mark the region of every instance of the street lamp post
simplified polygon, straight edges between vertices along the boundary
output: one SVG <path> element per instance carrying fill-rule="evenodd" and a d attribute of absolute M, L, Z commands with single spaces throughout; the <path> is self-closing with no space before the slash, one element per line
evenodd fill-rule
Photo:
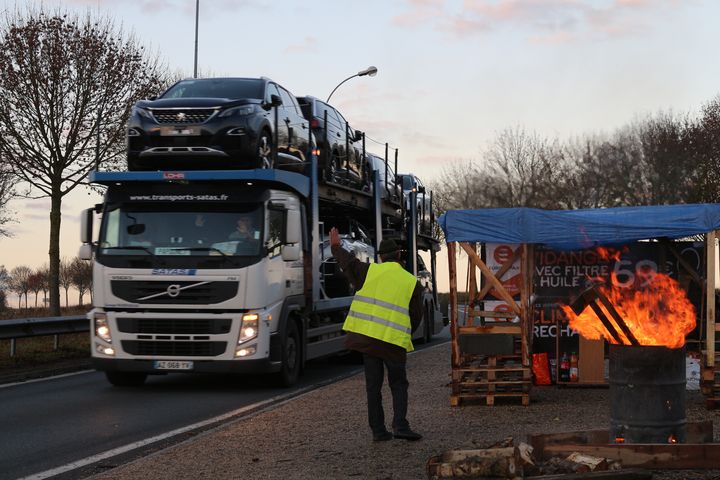
<path fill-rule="evenodd" d="M 341 82 L 335 87 L 327 98 L 326 103 L 328 103 L 331 97 L 336 90 L 343 84 L 349 80 L 355 77 L 364 76 L 375 76 L 378 70 L 375 66 L 371 66 L 366 69 L 359 72 L 345 79 Z"/>
<path fill-rule="evenodd" d="M 197 78 L 198 52 L 198 38 L 199 16 L 199 0 L 196 0 L 195 31 L 194 59 L 194 78 Z"/>

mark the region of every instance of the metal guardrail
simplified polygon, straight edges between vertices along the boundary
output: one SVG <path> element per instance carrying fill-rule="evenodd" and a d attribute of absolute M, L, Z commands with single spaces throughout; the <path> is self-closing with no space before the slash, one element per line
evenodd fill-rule
<path fill-rule="evenodd" d="M 56 349 L 58 341 L 57 337 L 58 335 L 75 333 L 88 332 L 90 324 L 88 318 L 84 316 L 43 317 L 7 320 L 0 320 L 0 340 L 10 339 L 10 356 L 15 356 L 15 340 L 21 338 L 56 335 L 55 342 Z"/>

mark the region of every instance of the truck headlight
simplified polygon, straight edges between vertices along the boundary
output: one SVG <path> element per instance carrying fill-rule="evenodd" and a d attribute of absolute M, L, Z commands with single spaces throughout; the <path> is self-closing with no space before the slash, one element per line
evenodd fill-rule
<path fill-rule="evenodd" d="M 258 333 L 259 315 L 257 314 L 245 314 L 242 316 L 242 320 L 238 342 L 238 344 L 243 343 L 247 341 L 256 337 Z"/>
<path fill-rule="evenodd" d="M 243 357 L 252 356 L 256 351 L 256 347 L 257 346 L 253 345 L 252 346 L 244 347 L 237 347 L 235 354 L 236 357 Z"/>
<path fill-rule="evenodd" d="M 98 353 L 109 356 L 114 356 L 115 352 L 113 348 L 96 342 L 95 346 Z"/>
<path fill-rule="evenodd" d="M 94 329 L 95 335 L 99 337 L 108 343 L 112 343 L 109 325 L 107 321 L 107 315 L 104 313 L 94 313 Z"/>

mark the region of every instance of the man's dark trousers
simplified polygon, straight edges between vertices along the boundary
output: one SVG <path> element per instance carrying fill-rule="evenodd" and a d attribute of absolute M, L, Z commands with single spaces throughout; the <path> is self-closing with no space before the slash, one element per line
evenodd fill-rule
<path fill-rule="evenodd" d="M 409 424 L 407 420 L 408 396 L 408 384 L 406 373 L 406 364 L 384 360 L 367 354 L 363 354 L 366 384 L 369 424 L 374 435 L 387 431 L 382 403 L 381 391 L 384 375 L 384 367 L 387 367 L 388 375 L 388 382 L 391 390 L 393 402 L 393 418 L 392 429 L 397 430 L 409 430 Z"/>

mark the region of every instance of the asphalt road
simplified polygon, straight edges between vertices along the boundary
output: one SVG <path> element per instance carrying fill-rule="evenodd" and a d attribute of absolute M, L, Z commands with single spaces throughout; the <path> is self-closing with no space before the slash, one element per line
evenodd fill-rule
<path fill-rule="evenodd" d="M 15 479 L 52 471 L 64 478 L 82 478 L 80 471 L 68 471 L 70 463 L 82 468 L 89 457 L 101 458 L 105 452 L 136 449 L 134 455 L 143 455 L 142 450 L 151 451 L 187 438 L 203 428 L 210 428 L 213 423 L 165 438 L 165 434 L 225 415 L 250 406 L 299 393 L 361 370 L 362 366 L 345 357 L 331 358 L 310 362 L 299 383 L 291 388 L 275 388 L 266 378 L 252 377 L 171 374 L 163 376 L 151 376 L 142 388 L 118 388 L 110 385 L 102 373 L 93 371 L 0 387 L 0 479 Z M 445 329 L 429 345 L 448 340 L 449 335 Z M 102 460 L 114 465 L 125 460 L 116 458 Z M 103 467 L 101 462 L 93 464 L 96 472 Z M 162 437 L 156 444 L 147 441 L 154 437 Z M 126 454 L 124 459 L 132 458 L 133 453 Z M 224 417 L 220 422 L 230 421 Z M 47 478 L 43 475 L 34 478 Z"/>

